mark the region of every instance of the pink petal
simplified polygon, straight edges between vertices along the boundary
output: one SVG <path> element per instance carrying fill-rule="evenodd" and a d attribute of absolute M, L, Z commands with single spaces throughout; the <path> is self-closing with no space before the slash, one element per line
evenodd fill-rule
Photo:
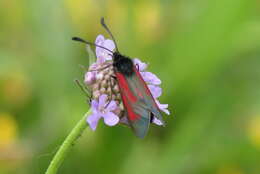
<path fill-rule="evenodd" d="M 101 47 L 96 47 L 96 51 L 97 61 L 98 63 L 102 63 L 106 60 L 105 59 L 104 49 L 100 48 Z M 96 39 L 95 44 L 100 46 L 104 46 L 105 39 L 103 35 L 98 35 Z"/>
<path fill-rule="evenodd" d="M 144 63 L 137 58 L 134 58 L 133 62 L 134 60 L 134 64 L 137 64 L 139 69 L 139 71 L 143 71 L 147 68 L 147 64 L 145 63 Z"/>
<path fill-rule="evenodd" d="M 87 117 L 87 122 L 92 130 L 95 131 L 99 120 L 101 117 L 97 114 L 92 114 Z"/>
<path fill-rule="evenodd" d="M 155 123 L 155 124 L 160 126 L 164 124 L 160 121 L 160 120 L 155 117 L 153 119 L 153 123 Z"/>
<path fill-rule="evenodd" d="M 154 74 L 150 72 L 140 72 L 145 82 L 150 84 L 159 85 L 161 84 L 161 80 Z"/>
<path fill-rule="evenodd" d="M 96 51 L 97 61 L 99 64 L 104 63 L 106 61 L 106 57 L 108 56 L 104 51 L 104 49 L 96 47 Z"/>
<path fill-rule="evenodd" d="M 92 100 L 91 103 L 91 108 L 93 113 L 96 113 L 98 109 L 98 105 L 99 105 L 97 101 L 96 100 Z"/>
<path fill-rule="evenodd" d="M 96 39 L 95 44 L 106 48 L 112 51 L 113 52 L 114 48 L 115 50 L 115 45 L 113 41 L 109 39 L 105 39 L 103 35 L 98 35 Z M 112 55 L 112 53 L 104 49 L 99 47 L 96 47 L 96 50 L 97 62 L 102 63 L 106 61 L 107 60 L 112 60 L 111 53 Z"/>
<path fill-rule="evenodd" d="M 115 50 L 115 45 L 113 41 L 109 39 L 105 40 L 105 41 L 103 46 L 109 50 L 111 50 L 113 53 L 114 48 Z M 112 60 L 112 56 L 111 55 L 112 53 L 106 50 L 103 50 L 106 54 L 107 55 L 106 60 Z"/>
<path fill-rule="evenodd" d="M 168 104 L 162 104 L 157 100 L 155 101 L 160 110 L 164 112 L 168 115 L 170 115 L 170 113 L 168 109 L 166 108 L 168 108 Z"/>
<path fill-rule="evenodd" d="M 152 85 L 148 85 L 148 87 L 152 94 L 154 98 L 157 98 L 161 96 L 162 92 L 162 88 L 161 88 L 158 86 Z"/>
<path fill-rule="evenodd" d="M 114 111 L 117 107 L 117 105 L 115 101 L 110 101 L 107 107 L 105 108 L 109 111 Z"/>
<path fill-rule="evenodd" d="M 102 48 L 98 48 L 97 46 L 96 50 L 96 54 L 98 59 L 98 62 L 102 63 L 107 60 L 112 60 L 112 56 L 110 55 L 114 54 L 109 51 L 108 50 L 111 50 L 113 53 L 113 51 L 115 47 L 115 45 L 113 41 L 108 39 L 104 41 L 101 46 L 105 47 L 105 48 L 109 49 L 107 50 L 106 50 Z"/>
<path fill-rule="evenodd" d="M 90 85 L 94 83 L 96 78 L 96 73 L 94 72 L 87 72 L 85 75 L 84 82 L 88 85 Z"/>
<path fill-rule="evenodd" d="M 112 112 L 109 112 L 104 115 L 103 116 L 105 124 L 109 126 L 113 126 L 117 124 L 119 121 L 119 117 Z"/>
<path fill-rule="evenodd" d="M 107 95 L 106 94 L 102 94 L 99 98 L 99 107 L 104 107 L 107 101 Z"/>
<path fill-rule="evenodd" d="M 99 45 L 103 45 L 103 44 L 105 40 L 104 36 L 100 34 L 100 35 L 97 36 L 95 42 L 95 44 Z"/>

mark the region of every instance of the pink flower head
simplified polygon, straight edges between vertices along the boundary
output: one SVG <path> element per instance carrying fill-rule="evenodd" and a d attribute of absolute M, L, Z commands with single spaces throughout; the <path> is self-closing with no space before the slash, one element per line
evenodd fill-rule
<path fill-rule="evenodd" d="M 92 130 L 95 130 L 97 126 L 98 122 L 101 118 L 103 118 L 106 125 L 111 126 L 112 126 L 116 125 L 119 121 L 119 117 L 112 112 L 115 110 L 116 110 L 117 106 L 116 102 L 114 101 L 113 100 L 108 103 L 107 99 L 107 95 L 104 94 L 100 96 L 98 101 L 96 100 L 92 100 L 91 105 L 92 110 L 92 114 L 88 116 L 87 121 L 90 126 Z"/>
<path fill-rule="evenodd" d="M 97 61 L 98 63 L 102 63 L 106 61 L 107 60 L 112 60 L 111 52 L 108 51 L 102 48 L 98 47 L 96 47 L 96 51 Z M 106 48 L 112 51 L 115 49 L 115 45 L 113 41 L 109 39 L 105 39 L 103 35 L 98 35 L 96 39 L 95 44 Z"/>

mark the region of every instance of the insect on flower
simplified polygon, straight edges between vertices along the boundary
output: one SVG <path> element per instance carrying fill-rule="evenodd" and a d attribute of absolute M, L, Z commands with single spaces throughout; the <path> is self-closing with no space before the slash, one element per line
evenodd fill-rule
<path fill-rule="evenodd" d="M 119 51 L 116 43 L 114 37 L 102 18 L 101 20 L 101 24 L 109 34 L 112 40 L 105 40 L 102 34 L 98 36 L 95 43 L 88 42 L 78 37 L 72 37 L 73 40 L 82 42 L 88 45 L 94 45 L 96 48 L 97 62 L 90 66 L 89 70 L 85 76 L 85 83 L 91 88 L 91 92 L 93 97 L 91 102 L 92 114 L 86 119 L 92 129 L 95 130 L 99 119 L 103 117 L 106 124 L 112 126 L 120 122 L 129 125 L 138 137 L 143 138 L 147 133 L 150 123 L 154 123 L 158 125 L 165 125 L 160 110 L 168 114 L 170 112 L 167 110 L 168 104 L 160 104 L 157 99 L 162 93 L 161 89 L 158 85 L 162 82 L 155 75 L 149 72 L 145 72 L 147 65 L 139 60 L 130 58 L 121 54 Z"/>

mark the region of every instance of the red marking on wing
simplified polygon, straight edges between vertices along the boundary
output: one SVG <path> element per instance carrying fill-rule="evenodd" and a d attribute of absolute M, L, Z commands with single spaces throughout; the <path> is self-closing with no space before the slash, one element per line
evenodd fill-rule
<path fill-rule="evenodd" d="M 131 102 L 136 102 L 137 100 L 138 99 L 134 96 L 130 90 L 130 89 L 128 85 L 128 83 L 125 78 L 124 75 L 118 72 L 116 72 L 116 75 L 119 82 L 119 86 L 123 89 L 124 89 L 124 93 Z"/>
<path fill-rule="evenodd" d="M 115 74 L 117 78 L 121 93 L 121 95 L 123 102 L 125 108 L 126 108 L 129 119 L 132 121 L 136 120 L 140 118 L 140 116 L 135 113 L 132 108 L 130 104 L 131 103 L 135 103 L 137 100 L 137 98 L 133 95 L 123 74 L 116 72 Z"/>

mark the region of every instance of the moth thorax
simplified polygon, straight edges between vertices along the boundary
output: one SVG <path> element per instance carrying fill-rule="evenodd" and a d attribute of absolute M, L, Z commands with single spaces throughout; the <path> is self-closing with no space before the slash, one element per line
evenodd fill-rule
<path fill-rule="evenodd" d="M 119 61 L 114 61 L 114 64 L 113 64 L 116 70 L 117 71 L 121 73 L 126 76 L 130 76 L 134 73 L 133 66 L 134 66 L 133 62 L 130 58 L 126 57 L 124 57 L 118 60 Z"/>

